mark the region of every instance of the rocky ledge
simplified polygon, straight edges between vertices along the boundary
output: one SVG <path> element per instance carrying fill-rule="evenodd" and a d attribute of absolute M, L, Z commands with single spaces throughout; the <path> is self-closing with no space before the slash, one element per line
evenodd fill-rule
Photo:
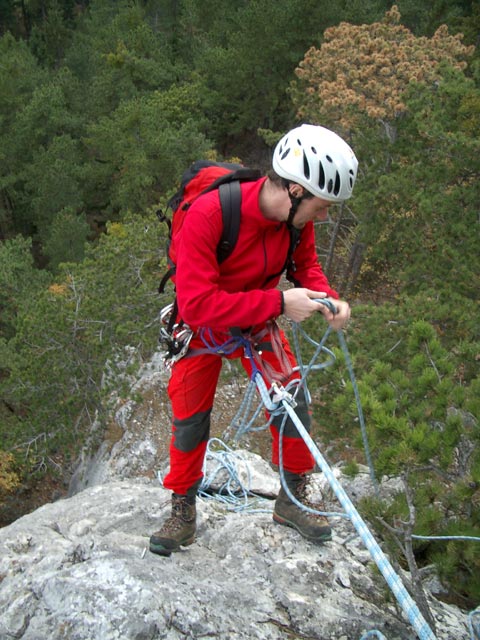
<path fill-rule="evenodd" d="M 235 511 L 214 499 L 198 499 L 198 533 L 196 543 L 167 558 L 153 555 L 147 549 L 149 535 L 169 512 L 169 495 L 155 479 L 129 478 L 92 486 L 71 497 L 44 506 L 0 530 L 0 639 L 45 640 L 141 640 L 193 638 L 252 639 L 280 639 L 357 640 L 375 629 L 388 640 L 412 640 L 417 637 L 348 519 L 333 518 L 334 532 L 332 541 L 319 547 L 304 540 L 294 531 L 275 524 L 271 518 L 272 500 L 264 500 L 257 511 Z M 429 603 L 436 622 L 437 640 L 461 640 L 469 638 L 467 617 L 459 608 L 442 603 L 429 593 Z M 255 480 L 260 486 L 271 485 L 273 477 L 261 470 Z"/>

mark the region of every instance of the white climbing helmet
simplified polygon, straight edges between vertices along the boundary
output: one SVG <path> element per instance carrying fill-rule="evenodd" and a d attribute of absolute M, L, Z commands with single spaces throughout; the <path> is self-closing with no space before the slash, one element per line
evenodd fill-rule
<path fill-rule="evenodd" d="M 351 197 L 357 173 L 358 162 L 352 149 L 342 138 L 332 131 L 321 126 L 304 124 L 287 133 L 279 142 L 274 151 L 272 165 L 275 172 L 285 179 L 300 184 L 310 193 L 331 202 L 341 202 Z"/>

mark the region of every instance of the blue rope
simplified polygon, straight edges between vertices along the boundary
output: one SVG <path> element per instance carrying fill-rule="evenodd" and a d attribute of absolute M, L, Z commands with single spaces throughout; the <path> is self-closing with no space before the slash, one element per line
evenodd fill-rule
<path fill-rule="evenodd" d="M 480 640 L 480 608 L 478 608 L 473 611 L 469 613 L 468 620 L 469 629 L 471 636 L 471 640 Z"/>
<path fill-rule="evenodd" d="M 302 374 L 302 379 L 305 379 L 311 370 L 322 369 L 332 365 L 335 360 L 335 354 L 323 346 L 331 331 L 331 327 L 328 327 L 321 342 L 318 343 L 311 338 L 299 327 L 298 323 L 293 323 L 293 333 L 296 356 L 299 363 L 299 368 Z M 339 330 L 337 334 L 349 374 L 354 393 L 361 430 L 364 449 L 371 479 L 376 492 L 378 493 L 378 483 L 376 478 L 370 450 L 363 411 L 359 392 L 350 355 L 348 349 L 343 331 Z M 308 367 L 303 366 L 298 336 L 299 331 L 316 349 Z M 320 364 L 314 364 L 318 356 L 321 351 L 328 353 L 332 359 Z M 322 302 L 320 299 L 316 302 Z M 306 383 L 304 385 L 306 389 Z"/>
<path fill-rule="evenodd" d="M 247 341 L 244 341 L 241 336 L 232 336 L 220 344 L 215 338 L 211 329 L 209 328 L 202 328 L 199 333 L 199 335 L 207 350 L 213 354 L 224 355 L 229 355 L 235 351 L 239 346 L 243 346 L 247 349 L 248 348 Z"/>
<path fill-rule="evenodd" d="M 312 508 L 298 500 L 291 491 L 285 477 L 283 461 L 283 434 L 288 415 L 285 411 L 282 422 L 279 429 L 279 473 L 282 486 L 290 501 L 303 510 L 310 513 L 327 517 L 337 517 L 350 518 L 347 514 L 340 512 L 330 512 L 322 511 Z"/>
<path fill-rule="evenodd" d="M 369 469 L 372 482 L 378 495 L 378 484 L 375 475 L 374 468 L 370 452 L 363 411 L 358 387 L 354 373 L 353 366 L 343 331 L 339 330 L 337 334 L 342 350 L 350 377 L 355 397 L 358 415 L 360 423 L 363 443 L 366 458 Z"/>
<path fill-rule="evenodd" d="M 453 536 L 428 536 L 418 535 L 412 534 L 411 538 L 422 540 L 459 540 L 472 541 L 476 541 L 480 542 L 480 537 L 459 535 Z"/>
<path fill-rule="evenodd" d="M 378 493 L 378 484 L 376 479 L 367 436 L 366 428 L 360 396 L 356 380 L 350 355 L 347 346 L 344 334 L 342 330 L 336 331 L 345 360 L 354 393 L 361 430 L 364 449 L 371 479 L 376 492 Z M 323 346 L 332 329 L 328 326 L 323 338 L 318 344 L 301 330 L 310 343 L 317 346 L 317 349 L 313 356 L 309 365 L 302 374 L 302 378 L 307 376 L 310 371 L 315 368 L 323 368 L 332 364 L 335 360 L 334 354 Z M 334 358 L 322 365 L 313 365 L 321 350 L 328 353 Z M 315 301 L 320 303 L 328 308 L 335 314 L 337 310 L 334 303 L 327 299 L 315 299 Z M 297 340 L 296 347 L 296 356 L 301 358 L 299 346 Z M 297 332 L 296 323 L 294 323 L 294 339 Z"/>
<path fill-rule="evenodd" d="M 320 343 L 318 343 L 308 336 L 304 331 L 297 323 L 293 323 L 293 331 L 296 356 L 299 362 L 302 373 L 302 377 L 307 375 L 312 370 L 317 369 L 322 369 L 334 363 L 335 355 L 323 346 L 326 339 L 330 332 L 330 327 L 327 328 L 324 337 Z M 345 336 L 343 331 L 340 330 L 336 332 L 338 337 L 353 388 L 361 430 L 364 450 L 372 482 L 378 495 L 378 483 L 376 479 L 373 462 L 371 456 L 362 405 L 351 358 L 349 352 L 346 342 Z M 316 346 L 316 350 L 308 367 L 303 367 L 298 338 L 298 331 L 300 331 L 305 338 L 312 345 Z M 412 535 L 412 538 L 423 540 L 455 540 L 480 541 L 480 537 L 472 536 L 430 536 Z M 331 360 L 321 364 L 312 366 L 313 363 L 319 355 L 320 351 L 328 352 L 333 357 L 333 361 Z M 325 304 L 329 301 L 323 301 L 319 298 L 316 302 L 322 302 Z"/>
<path fill-rule="evenodd" d="M 395 572 L 388 559 L 372 535 L 343 488 L 335 477 L 329 466 L 317 447 L 304 426 L 288 403 L 283 400 L 283 405 L 318 465 L 324 474 L 346 513 L 349 517 L 376 564 L 416 632 L 420 640 L 436 640 L 435 636 L 415 603 L 404 586 L 400 578 Z"/>
<path fill-rule="evenodd" d="M 256 386 L 253 380 L 250 380 L 239 407 L 237 411 L 223 435 L 227 440 L 230 439 L 230 432 L 233 428 L 235 431 L 234 441 L 238 441 L 248 432 L 254 432 L 266 429 L 269 425 L 258 426 L 254 426 L 263 406 L 262 402 L 258 403 L 257 408 L 253 411 L 252 407 L 256 396 Z M 250 419 L 247 418 L 252 415 Z"/>

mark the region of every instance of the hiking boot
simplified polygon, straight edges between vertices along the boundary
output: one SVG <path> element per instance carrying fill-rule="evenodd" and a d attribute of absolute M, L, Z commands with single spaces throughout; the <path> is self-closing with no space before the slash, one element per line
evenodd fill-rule
<path fill-rule="evenodd" d="M 168 556 L 173 552 L 179 550 L 180 546 L 186 546 L 194 543 L 196 528 L 196 515 L 195 496 L 178 495 L 174 493 L 172 496 L 172 508 L 171 515 L 164 523 L 160 530 L 154 533 L 150 538 L 150 551 L 159 555 Z"/>
<path fill-rule="evenodd" d="M 273 514 L 273 519 L 276 523 L 294 528 L 305 538 L 315 543 L 322 543 L 331 540 L 332 534 L 327 518 L 325 516 L 313 514 L 304 510 L 292 502 L 282 486 L 275 503 Z M 318 510 L 320 505 L 312 505 L 306 496 L 307 478 L 303 475 L 298 475 L 286 472 L 287 485 L 293 495 L 298 501 L 307 506 Z"/>

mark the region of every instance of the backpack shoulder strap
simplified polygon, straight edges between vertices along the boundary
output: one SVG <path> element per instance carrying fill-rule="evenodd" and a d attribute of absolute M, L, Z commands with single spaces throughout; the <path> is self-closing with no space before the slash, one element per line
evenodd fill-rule
<path fill-rule="evenodd" d="M 241 182 L 255 181 L 261 178 L 262 174 L 259 170 L 241 167 L 229 175 L 223 176 L 214 182 L 208 190 L 218 188 L 222 212 L 223 229 L 221 239 L 217 251 L 218 262 L 220 263 L 227 259 L 232 252 L 236 244 L 239 233 L 241 218 Z"/>
<path fill-rule="evenodd" d="M 239 180 L 234 181 L 221 184 L 219 188 L 219 196 L 221 205 L 223 226 L 222 236 L 219 244 L 217 248 L 218 263 L 223 262 L 232 253 L 238 238 L 240 226 L 241 210 L 241 189 Z"/>
<path fill-rule="evenodd" d="M 223 229 L 221 239 L 217 249 L 217 254 L 218 262 L 220 263 L 227 259 L 232 252 L 236 244 L 239 233 L 241 218 L 241 188 L 240 179 L 221 184 L 218 188 L 222 212 Z M 269 277 L 267 281 L 278 276 L 286 270 L 290 269 L 295 270 L 295 266 L 292 260 L 292 256 L 300 241 L 301 231 L 290 225 L 290 240 L 288 252 L 285 262 L 280 272 Z"/>

